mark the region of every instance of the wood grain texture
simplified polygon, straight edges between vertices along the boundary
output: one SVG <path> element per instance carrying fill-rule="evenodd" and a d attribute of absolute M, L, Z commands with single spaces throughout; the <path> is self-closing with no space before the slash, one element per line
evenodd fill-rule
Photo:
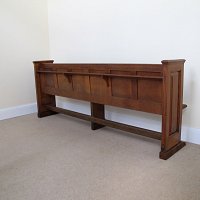
<path fill-rule="evenodd" d="M 163 104 L 162 125 L 162 133 L 161 152 L 164 152 L 172 150 L 174 146 L 175 146 L 181 142 L 181 128 L 182 120 L 183 98 L 183 78 L 184 64 L 185 60 L 180 60 L 175 62 L 169 61 L 163 61 L 163 73 L 164 77 L 163 82 Z M 166 154 L 170 156 L 170 153 Z"/>
<path fill-rule="evenodd" d="M 92 104 L 90 104 L 91 110 L 91 117 L 97 118 L 99 119 L 103 119 L 104 121 L 105 117 L 105 109 L 103 104 L 90 103 Z M 91 124 L 91 128 L 92 130 L 96 130 L 101 128 L 105 126 L 104 125 L 96 123 L 92 121 Z"/>
<path fill-rule="evenodd" d="M 52 83 L 51 77 L 50 80 L 47 78 L 49 74 L 46 76 L 43 74 L 38 73 L 39 68 L 40 68 L 43 63 L 53 63 L 53 60 L 49 60 L 51 61 L 35 61 L 34 63 L 35 81 L 36 89 L 37 103 L 38 113 L 38 117 L 43 117 L 51 115 L 56 114 L 56 112 L 48 110 L 45 106 L 45 105 L 49 105 L 56 106 L 55 95 L 50 95 L 44 92 L 43 91 L 43 87 L 45 84 L 55 86 Z"/>
<path fill-rule="evenodd" d="M 41 117 L 60 112 L 73 116 L 91 121 L 91 128 L 94 130 L 101 128 L 104 126 L 109 126 L 130 132 L 157 139 L 161 139 L 161 147 L 160 158 L 166 159 L 172 155 L 178 150 L 184 146 L 180 139 L 181 137 L 182 110 L 188 106 L 183 103 L 183 78 L 184 64 L 185 60 L 181 59 L 177 60 L 163 60 L 161 64 L 59 64 L 52 61 L 34 61 L 35 71 L 36 88 L 38 108 L 38 116 Z M 105 119 L 105 110 L 104 105 L 108 105 L 151 113 L 162 115 L 162 133 L 160 134 L 149 130 L 131 126 L 111 121 Z M 91 110 L 91 116 L 87 116 L 83 114 L 61 109 L 56 107 L 55 96 L 61 96 L 90 102 Z"/>

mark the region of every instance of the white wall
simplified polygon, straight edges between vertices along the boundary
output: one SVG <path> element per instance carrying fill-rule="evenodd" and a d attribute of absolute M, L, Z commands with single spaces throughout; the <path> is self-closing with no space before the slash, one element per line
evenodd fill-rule
<path fill-rule="evenodd" d="M 48 26 L 48 17 L 47 0 L 0 0 L 0 24 L 1 28 L 0 33 L 0 111 L 7 112 L 6 108 L 8 108 L 26 104 L 35 103 L 35 89 L 33 69 L 32 60 L 45 59 L 49 58 L 49 49 Z"/>
<path fill-rule="evenodd" d="M 183 58 L 187 60 L 185 68 L 184 103 L 188 104 L 188 108 L 184 111 L 183 122 L 184 126 L 200 129 L 199 117 L 200 109 L 198 102 L 200 98 L 200 79 L 198 76 L 200 73 L 199 61 L 200 49 L 200 28 L 199 24 L 200 14 L 199 10 L 200 4 L 200 0 L 176 0 L 172 1 L 166 0 L 108 0 L 61 0 L 57 1 L 53 0 L 49 0 L 49 22 L 50 44 L 50 52 L 51 58 L 58 62 L 66 62 L 111 63 L 159 63 L 163 59 L 170 59 Z M 130 118 L 128 111 L 116 110 L 124 114 L 123 119 L 128 122 Z M 73 104 L 71 101 L 69 105 L 76 110 L 78 103 Z M 150 119 L 149 115 L 140 114 L 133 112 L 137 115 L 142 115 L 146 119 Z M 85 110 L 86 104 L 82 104 L 82 110 Z M 158 117 L 154 116 L 155 121 L 158 121 Z"/>
<path fill-rule="evenodd" d="M 38 60 L 52 58 L 57 62 L 120 63 L 159 63 L 163 59 L 185 58 L 187 60 L 185 70 L 184 103 L 187 103 L 189 107 L 184 111 L 183 118 L 183 137 L 188 141 L 200 141 L 200 126 L 199 119 L 200 107 L 198 106 L 200 81 L 198 77 L 200 70 L 198 63 L 198 57 L 200 54 L 200 28 L 199 24 L 200 14 L 199 10 L 200 6 L 199 0 L 176 0 L 172 1 L 164 0 L 120 0 L 38 0 L 0 0 L 0 23 L 1 27 L 0 36 L 0 95 L 0 119 L 3 119 L 35 111 L 35 104 L 28 105 L 36 102 L 32 60 Z M 158 130 L 160 129 L 160 117 L 156 115 L 145 114 L 140 112 L 126 110 L 107 107 L 106 116 L 111 119 Z M 89 107 L 87 103 L 76 102 L 68 100 L 67 103 L 60 99 L 59 105 L 72 109 L 89 113 Z M 48 25 L 49 27 L 49 38 L 48 35 Z"/>

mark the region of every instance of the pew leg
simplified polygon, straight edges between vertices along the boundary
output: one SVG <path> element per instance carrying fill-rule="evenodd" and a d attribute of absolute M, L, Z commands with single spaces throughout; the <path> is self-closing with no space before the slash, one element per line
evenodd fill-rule
<path fill-rule="evenodd" d="M 102 104 L 92 103 L 91 101 L 91 116 L 96 118 L 105 119 L 105 112 L 104 105 Z M 101 128 L 105 126 L 94 122 L 91 122 L 91 128 L 92 130 L 96 130 Z"/>
<path fill-rule="evenodd" d="M 46 94 L 42 96 L 44 97 L 39 100 L 40 103 L 37 103 L 38 107 L 38 117 L 40 118 L 56 114 L 58 113 L 47 109 L 46 106 L 46 105 L 50 105 L 55 107 L 56 105 L 55 96 L 51 95 L 46 95 Z"/>
<path fill-rule="evenodd" d="M 180 141 L 180 142 L 168 150 L 161 150 L 160 154 L 159 155 L 160 159 L 167 160 L 169 158 L 182 148 L 186 145 L 186 143 L 182 141 Z"/>
<path fill-rule="evenodd" d="M 56 102 L 55 95 L 51 95 L 47 94 L 42 91 L 42 83 L 46 82 L 45 81 L 45 76 L 37 72 L 39 68 L 42 63 L 43 62 L 34 62 L 35 76 L 36 94 L 37 99 L 38 117 L 40 118 L 45 117 L 51 115 L 57 114 L 56 112 L 48 110 L 45 105 L 56 106 Z M 51 63 L 54 61 L 46 61 L 46 63 Z"/>
<path fill-rule="evenodd" d="M 174 154 L 179 150 L 185 146 L 185 142 L 181 142 L 181 127 L 182 121 L 183 87 L 183 66 L 184 62 L 179 65 L 173 65 L 173 63 L 167 61 L 163 61 L 163 71 L 164 75 L 163 84 L 163 98 L 162 125 L 162 136 L 161 147 L 160 158 L 165 160 L 172 156 Z"/>

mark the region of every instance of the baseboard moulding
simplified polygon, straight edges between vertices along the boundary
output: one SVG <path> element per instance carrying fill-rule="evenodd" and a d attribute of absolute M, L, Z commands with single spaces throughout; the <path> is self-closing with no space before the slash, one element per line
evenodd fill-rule
<path fill-rule="evenodd" d="M 18 106 L 0 109 L 0 120 L 4 120 L 29 114 L 36 113 L 37 111 L 37 107 L 36 103 L 30 103 L 32 104 L 27 104 Z M 183 125 L 182 130 L 182 141 L 188 142 L 196 144 L 200 144 L 200 129 L 196 128 L 187 127 Z M 154 130 L 156 126 L 157 128 L 159 122 L 152 123 L 152 120 L 149 124 L 146 120 L 145 123 L 141 123 L 145 120 L 142 118 L 140 119 L 139 120 L 137 116 L 137 121 L 140 121 L 140 126 L 144 128 L 147 126 L 149 127 L 147 128 Z M 67 102 L 60 100 L 62 101 L 58 100 L 60 106 L 64 108 L 70 107 L 71 109 L 74 105 L 75 108 L 75 105 L 68 104 Z M 119 116 L 117 120 L 118 121 L 124 121 L 124 120 L 129 124 L 135 121 L 133 120 L 130 121 L 130 116 L 125 117 L 126 113 L 125 115 L 124 113 L 121 120 Z M 111 120 L 115 120 L 114 117 L 114 113 L 111 112 L 113 111 L 107 111 L 107 114 Z M 84 106 L 80 106 L 78 110 L 81 112 L 83 109 L 83 113 L 87 113 L 87 109 L 85 109 L 86 105 L 82 105 Z"/>

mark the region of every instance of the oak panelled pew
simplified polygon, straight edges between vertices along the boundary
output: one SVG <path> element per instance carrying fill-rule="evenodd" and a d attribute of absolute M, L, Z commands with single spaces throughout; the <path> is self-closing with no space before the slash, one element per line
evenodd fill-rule
<path fill-rule="evenodd" d="M 163 60 L 161 64 L 56 64 L 53 60 L 41 61 L 34 61 L 35 78 L 38 110 L 38 117 L 43 117 L 58 113 L 66 114 L 71 116 L 90 121 L 92 130 L 95 130 L 107 126 L 156 139 L 161 140 L 161 146 L 160 159 L 167 159 L 183 147 L 186 143 L 181 141 L 181 133 L 182 111 L 187 105 L 183 104 L 183 80 L 184 64 L 185 60 L 180 59 L 178 60 Z M 112 121 L 105 119 L 104 105 L 108 105 L 151 113 L 162 115 L 162 129 L 161 133 Z M 56 100 L 55 96 L 61 96 L 90 102 L 91 108 L 91 115 L 88 115 L 56 107 Z"/>

